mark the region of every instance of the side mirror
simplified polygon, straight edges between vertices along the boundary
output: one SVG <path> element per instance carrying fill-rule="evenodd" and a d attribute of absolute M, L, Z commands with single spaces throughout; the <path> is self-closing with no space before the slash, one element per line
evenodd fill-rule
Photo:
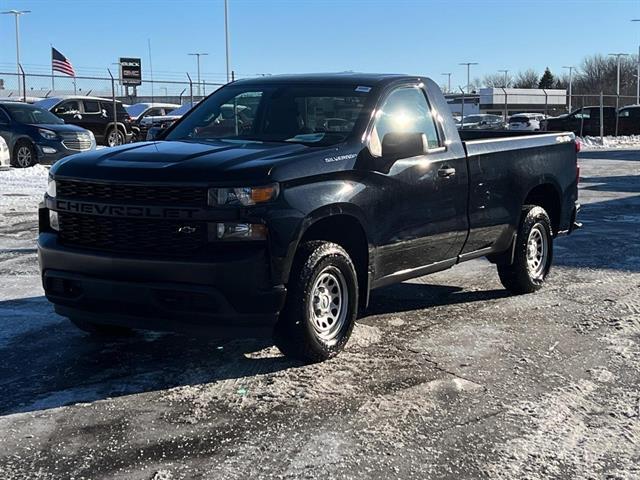
<path fill-rule="evenodd" d="M 427 152 L 427 142 L 426 135 L 422 133 L 417 132 L 413 133 L 388 133 L 383 137 L 382 146 L 382 157 L 386 162 L 406 158 L 423 155 Z"/>
<path fill-rule="evenodd" d="M 155 141 L 161 139 L 162 136 L 166 130 L 165 128 L 157 127 L 153 127 L 148 130 L 146 138 L 147 141 Z"/>

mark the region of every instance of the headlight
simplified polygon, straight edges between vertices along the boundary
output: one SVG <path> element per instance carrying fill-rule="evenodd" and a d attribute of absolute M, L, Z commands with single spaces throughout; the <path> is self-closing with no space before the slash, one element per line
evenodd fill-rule
<path fill-rule="evenodd" d="M 229 188 L 210 188 L 208 192 L 208 205 L 217 207 L 224 206 L 249 206 L 268 202 L 273 200 L 279 195 L 279 185 L 274 183 L 269 185 L 257 187 Z"/>
<path fill-rule="evenodd" d="M 56 184 L 55 180 L 51 177 L 48 178 L 48 183 L 47 187 L 46 192 L 49 197 L 54 198 L 56 197 Z"/>
<path fill-rule="evenodd" d="M 47 140 L 53 140 L 57 138 L 57 134 L 53 131 L 45 129 L 38 129 L 39 134 L 44 138 Z"/>

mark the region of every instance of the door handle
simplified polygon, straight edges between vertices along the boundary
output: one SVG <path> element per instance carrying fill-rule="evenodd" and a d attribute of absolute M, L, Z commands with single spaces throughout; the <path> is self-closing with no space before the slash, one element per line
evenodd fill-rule
<path fill-rule="evenodd" d="M 444 168 L 440 168 L 437 172 L 439 177 L 446 178 L 453 177 L 456 173 L 456 169 L 454 168 L 448 168 L 442 167 Z"/>

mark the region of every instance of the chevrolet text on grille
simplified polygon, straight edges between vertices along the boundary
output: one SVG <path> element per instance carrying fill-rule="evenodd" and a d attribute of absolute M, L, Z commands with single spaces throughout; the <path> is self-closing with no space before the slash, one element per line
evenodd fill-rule
<path fill-rule="evenodd" d="M 154 207 L 138 206 L 110 205 L 82 202 L 63 200 L 55 200 L 55 210 L 63 212 L 81 213 L 91 215 L 119 217 L 156 218 L 181 219 L 192 219 L 200 209 L 194 208 Z"/>

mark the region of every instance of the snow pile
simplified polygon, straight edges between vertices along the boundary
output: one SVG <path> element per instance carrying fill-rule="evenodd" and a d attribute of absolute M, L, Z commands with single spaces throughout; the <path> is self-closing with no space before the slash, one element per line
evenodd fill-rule
<path fill-rule="evenodd" d="M 640 135 L 631 135 L 629 136 L 607 136 L 603 138 L 593 136 L 577 137 L 585 150 L 609 149 L 614 148 L 640 148 Z"/>
<path fill-rule="evenodd" d="M 48 168 L 39 164 L 32 167 L 26 168 L 13 168 L 0 171 L 0 212 L 5 215 L 8 210 L 13 210 L 14 206 L 23 209 L 35 209 L 42 199 L 47 186 Z"/>

